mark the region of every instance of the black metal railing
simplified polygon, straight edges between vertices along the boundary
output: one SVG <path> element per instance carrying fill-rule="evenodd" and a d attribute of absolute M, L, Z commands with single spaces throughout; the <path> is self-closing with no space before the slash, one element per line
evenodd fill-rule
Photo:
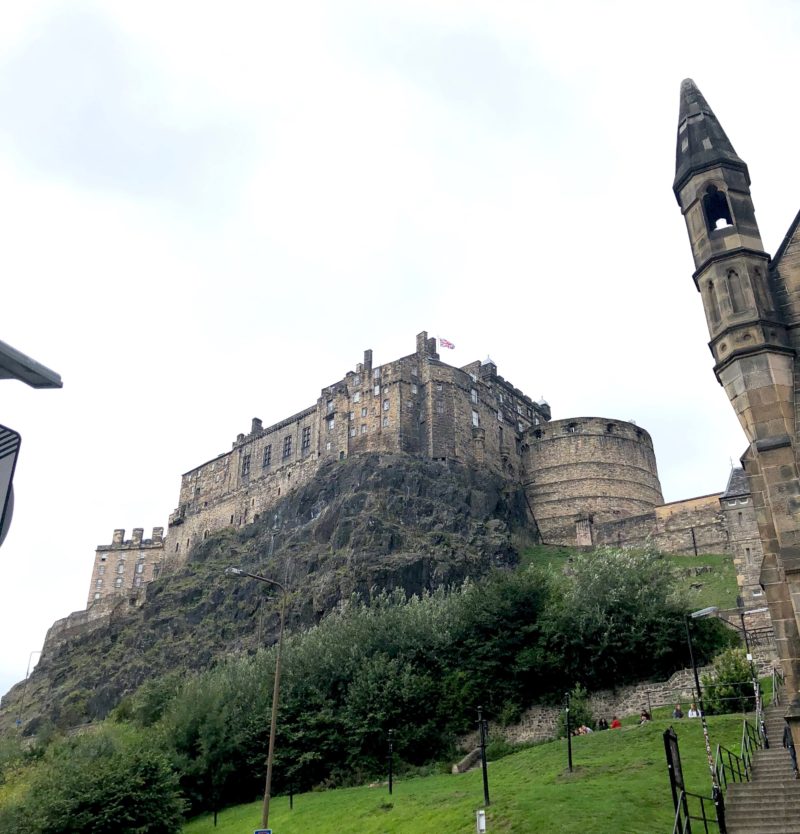
<path fill-rule="evenodd" d="M 750 780 L 750 768 L 749 761 L 726 748 L 718 744 L 716 750 L 714 765 L 717 781 L 721 789 L 725 792 L 730 782 L 745 782 Z"/>
<path fill-rule="evenodd" d="M 720 826 L 717 817 L 716 807 L 712 798 L 684 791 L 681 790 L 677 807 L 672 834 L 697 834 L 701 830 L 706 834 L 719 834 Z M 692 829 L 692 822 L 702 823 L 703 828 L 696 827 Z"/>

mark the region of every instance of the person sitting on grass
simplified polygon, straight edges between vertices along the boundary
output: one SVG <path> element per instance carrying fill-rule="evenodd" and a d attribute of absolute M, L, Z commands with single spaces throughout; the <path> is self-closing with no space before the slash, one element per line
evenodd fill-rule
<path fill-rule="evenodd" d="M 617 729 L 622 727 L 620 726 L 622 726 L 620 721 L 616 715 L 615 715 L 613 716 L 612 717 L 612 721 L 610 725 L 610 729 Z"/>
<path fill-rule="evenodd" d="M 672 714 L 673 719 L 682 719 L 684 716 L 682 711 L 681 704 L 676 704 Z"/>
<path fill-rule="evenodd" d="M 692 703 L 688 712 L 688 718 L 696 718 L 701 716 L 695 704 Z"/>
<path fill-rule="evenodd" d="M 646 709 L 642 709 L 640 715 L 640 719 L 639 724 L 640 726 L 652 720 L 650 713 Z"/>
<path fill-rule="evenodd" d="M 604 717 L 601 717 L 598 722 L 598 730 L 606 730 L 610 727 L 608 727 L 608 723 Z"/>

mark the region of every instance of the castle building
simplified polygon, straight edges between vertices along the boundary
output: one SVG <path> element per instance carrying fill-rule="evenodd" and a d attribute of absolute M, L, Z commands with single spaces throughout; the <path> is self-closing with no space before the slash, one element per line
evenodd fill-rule
<path fill-rule="evenodd" d="M 491 358 L 454 368 L 441 360 L 435 340 L 423 332 L 416 337 L 416 352 L 379 366 L 373 365 L 372 350 L 338 381 L 323 388 L 315 404 L 267 428 L 255 417 L 247 434 L 239 434 L 228 451 L 182 475 L 177 509 L 170 515 L 168 535 L 156 527 L 150 540 L 142 540 L 143 529 L 134 529 L 132 540 L 124 540 L 124 530 L 115 530 L 112 543 L 97 548 L 87 603 L 124 597 L 137 605 L 147 584 L 165 565 L 182 563 L 192 547 L 218 529 L 252 524 L 282 496 L 312 479 L 323 463 L 365 453 L 400 453 L 491 469 L 525 491 L 532 533 L 543 543 L 585 546 L 604 544 L 641 547 L 649 544 L 673 553 L 741 552 L 739 577 L 745 599 L 753 597 L 760 555 L 753 533 L 756 524 L 745 493 L 730 495 L 722 506 L 720 493 L 664 505 L 652 440 L 644 429 L 630 422 L 592 416 L 551 421 L 551 407 L 543 400 L 536 401 L 503 378 Z M 731 533 L 725 506 L 737 522 L 749 511 L 747 524 Z"/>
<path fill-rule="evenodd" d="M 742 458 L 763 552 L 759 579 L 768 603 L 779 655 L 793 702 L 795 744 L 800 744 L 800 487 L 798 472 L 798 406 L 800 325 L 800 213 L 796 217 L 772 259 L 764 249 L 755 216 L 748 167 L 737 154 L 709 105 L 693 81 L 687 78 L 681 86 L 674 192 L 685 221 L 695 265 L 693 278 L 705 310 L 715 375 L 727 394 L 747 437 L 748 446 Z"/>

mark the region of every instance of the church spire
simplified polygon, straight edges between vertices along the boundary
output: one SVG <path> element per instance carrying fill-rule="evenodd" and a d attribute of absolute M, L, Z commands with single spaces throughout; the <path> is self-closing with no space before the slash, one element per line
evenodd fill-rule
<path fill-rule="evenodd" d="M 708 103 L 692 79 L 685 79 L 681 84 L 679 120 L 676 155 L 676 171 L 673 189 L 680 203 L 679 191 L 692 175 L 721 165 L 742 171 L 749 186 L 750 180 L 746 164 L 740 159 Z"/>

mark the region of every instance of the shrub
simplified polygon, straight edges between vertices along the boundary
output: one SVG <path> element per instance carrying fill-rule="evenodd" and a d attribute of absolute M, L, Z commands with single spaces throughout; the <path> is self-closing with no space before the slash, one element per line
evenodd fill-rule
<path fill-rule="evenodd" d="M 715 714 L 751 711 L 755 709 L 755 700 L 752 669 L 742 649 L 732 648 L 721 653 L 714 662 L 714 671 L 712 675 L 704 675 L 702 679 L 703 693 L 703 704 L 708 714 Z"/>

